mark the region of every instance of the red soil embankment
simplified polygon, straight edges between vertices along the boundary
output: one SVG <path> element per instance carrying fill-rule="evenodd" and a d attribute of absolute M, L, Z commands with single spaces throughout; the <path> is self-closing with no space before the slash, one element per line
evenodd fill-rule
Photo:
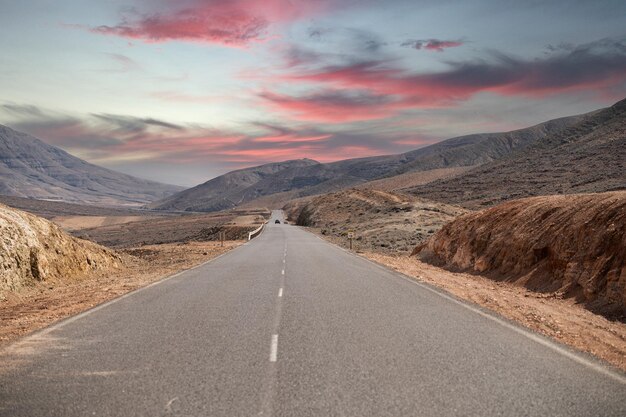
<path fill-rule="evenodd" d="M 465 215 L 447 224 L 426 243 L 417 247 L 414 251 L 422 260 L 452 270 L 478 273 L 494 279 L 516 283 L 534 291 L 551 292 L 560 297 L 574 297 L 592 311 L 621 320 L 626 320 L 626 191 L 606 193 L 535 197 L 507 202 L 492 208 Z"/>

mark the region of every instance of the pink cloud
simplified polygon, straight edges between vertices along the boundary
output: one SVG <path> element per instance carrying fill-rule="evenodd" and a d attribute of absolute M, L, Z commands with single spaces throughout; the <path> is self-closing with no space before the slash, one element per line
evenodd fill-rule
<path fill-rule="evenodd" d="M 367 94 L 347 94 L 341 91 L 331 90 L 320 93 L 298 97 L 266 92 L 259 94 L 272 109 L 285 113 L 298 120 L 331 123 L 342 123 L 369 120 L 376 120 L 391 116 L 404 106 L 386 97 Z"/>
<path fill-rule="evenodd" d="M 321 135 L 305 136 L 300 136 L 292 134 L 283 134 L 279 135 L 261 136 L 254 139 L 254 142 L 277 143 L 284 143 L 288 144 L 291 143 L 312 142 L 325 141 L 332 137 L 332 135 L 326 134 Z"/>
<path fill-rule="evenodd" d="M 325 88 L 365 91 L 372 95 L 388 97 L 407 107 L 430 108 L 450 106 L 470 98 L 477 93 L 488 92 L 509 96 L 543 97 L 556 94 L 584 91 L 589 91 L 603 94 L 611 89 L 619 89 L 626 80 L 626 45 L 620 40 L 605 39 L 580 46 L 565 53 L 557 53 L 541 59 L 521 59 L 495 53 L 489 61 L 452 62 L 449 69 L 445 71 L 416 74 L 391 65 L 384 61 L 368 61 L 307 71 L 295 72 L 277 77 L 282 82 L 322 84 Z"/>
<path fill-rule="evenodd" d="M 246 129 L 219 129 L 190 125 L 179 125 L 158 119 L 106 114 L 93 114 L 78 118 L 47 112 L 33 106 L 2 105 L 0 109 L 10 110 L 14 115 L 20 115 L 21 122 L 11 123 L 15 129 L 39 136 L 45 141 L 63 148 L 94 163 L 109 164 L 125 161 L 159 162 L 185 164 L 198 164 L 230 162 L 248 166 L 271 161 L 308 157 L 322 161 L 330 161 L 343 158 L 380 154 L 385 143 L 379 136 L 365 134 L 353 135 L 336 132 L 327 132 L 320 128 L 306 127 L 291 128 L 279 124 L 253 123 Z"/>
<path fill-rule="evenodd" d="M 295 82 L 313 82 L 332 85 L 338 88 L 369 91 L 370 94 L 381 96 L 398 97 L 408 106 L 417 107 L 437 107 L 450 104 L 456 101 L 466 99 L 482 88 L 480 86 L 465 82 L 452 82 L 455 80 L 445 80 L 445 74 L 411 75 L 399 69 L 389 67 L 380 62 L 366 62 L 342 67 L 330 67 L 319 71 L 283 76 L 285 80 Z"/>
<path fill-rule="evenodd" d="M 189 7 L 183 8 L 165 13 L 144 14 L 130 18 L 126 17 L 119 23 L 113 26 L 103 25 L 89 29 L 93 32 L 105 35 L 111 35 L 148 42 L 184 41 L 226 45 L 227 46 L 242 46 L 252 41 L 260 41 L 266 38 L 268 27 L 273 23 L 287 22 L 318 13 L 326 8 L 328 1 L 284 0 L 197 0 Z"/>

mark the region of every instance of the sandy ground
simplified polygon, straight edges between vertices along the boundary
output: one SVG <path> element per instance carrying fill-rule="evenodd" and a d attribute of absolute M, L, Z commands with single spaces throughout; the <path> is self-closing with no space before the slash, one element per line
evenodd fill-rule
<path fill-rule="evenodd" d="M 58 216 L 51 219 L 51 220 L 62 228 L 67 231 L 72 231 L 105 226 L 121 224 L 137 221 L 141 221 L 155 218 L 148 216 Z"/>
<path fill-rule="evenodd" d="M 63 282 L 45 282 L 19 292 L 8 294 L 6 300 L 0 301 L 0 345 L 5 345 L 26 334 L 46 326 L 58 320 L 78 313 L 153 282 L 211 259 L 244 243 L 244 241 L 226 241 L 223 247 L 217 242 L 197 242 L 150 245 L 120 251 L 124 260 L 124 267 L 113 272 L 94 274 Z"/>
<path fill-rule="evenodd" d="M 447 291 L 455 296 L 491 310 L 530 329 L 584 352 L 589 353 L 608 362 L 626 372 L 626 324 L 616 321 L 611 321 L 576 304 L 573 299 L 561 299 L 557 293 L 537 293 L 515 285 L 503 282 L 497 282 L 482 276 L 463 273 L 453 273 L 427 264 L 406 255 L 396 256 L 368 251 L 361 251 L 355 246 L 358 254 L 397 271 L 415 280 L 428 283 Z M 346 247 L 346 239 L 321 235 L 318 230 L 312 230 L 333 243 Z"/>

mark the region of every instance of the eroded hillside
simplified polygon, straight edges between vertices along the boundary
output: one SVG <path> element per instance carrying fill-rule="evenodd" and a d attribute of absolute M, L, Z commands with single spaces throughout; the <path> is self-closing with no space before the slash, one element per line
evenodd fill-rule
<path fill-rule="evenodd" d="M 323 234 L 344 239 L 350 230 L 355 233 L 355 244 L 358 249 L 397 253 L 406 253 L 411 251 L 414 246 L 428 238 L 446 223 L 467 211 L 458 207 L 424 200 L 400 194 L 368 189 L 352 189 L 316 197 L 296 200 L 288 204 L 285 209 L 290 219 L 300 225 L 318 227 Z"/>
<path fill-rule="evenodd" d="M 72 237 L 67 234 L 54 224 L 44 219 L 0 204 L 0 297 L 7 291 L 18 290 L 23 287 L 31 285 L 37 282 L 60 279 L 68 279 L 92 271 L 121 267 L 120 259 L 115 252 L 90 242 Z"/>
<path fill-rule="evenodd" d="M 415 251 L 422 260 L 453 270 L 476 272 L 498 280 L 516 283 L 534 291 L 553 293 L 560 297 L 573 297 L 591 309 L 609 316 L 624 319 L 626 315 L 626 192 L 609 192 L 609 193 L 538 197 L 512 201 L 478 212 L 465 215 L 445 226 L 425 244 L 417 247 Z"/>

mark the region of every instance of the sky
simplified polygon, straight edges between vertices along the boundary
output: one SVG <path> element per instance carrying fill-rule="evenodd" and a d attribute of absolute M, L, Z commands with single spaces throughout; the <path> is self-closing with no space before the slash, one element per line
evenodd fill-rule
<path fill-rule="evenodd" d="M 92 163 L 148 179 L 190 187 L 231 170 L 265 163 L 306 157 L 324 162 L 342 159 L 404 152 L 464 134 L 514 130 L 555 118 L 604 108 L 626 97 L 626 1 L 558 0 L 547 1 L 341 0 L 0 0 L 0 123 L 33 135 Z"/>

